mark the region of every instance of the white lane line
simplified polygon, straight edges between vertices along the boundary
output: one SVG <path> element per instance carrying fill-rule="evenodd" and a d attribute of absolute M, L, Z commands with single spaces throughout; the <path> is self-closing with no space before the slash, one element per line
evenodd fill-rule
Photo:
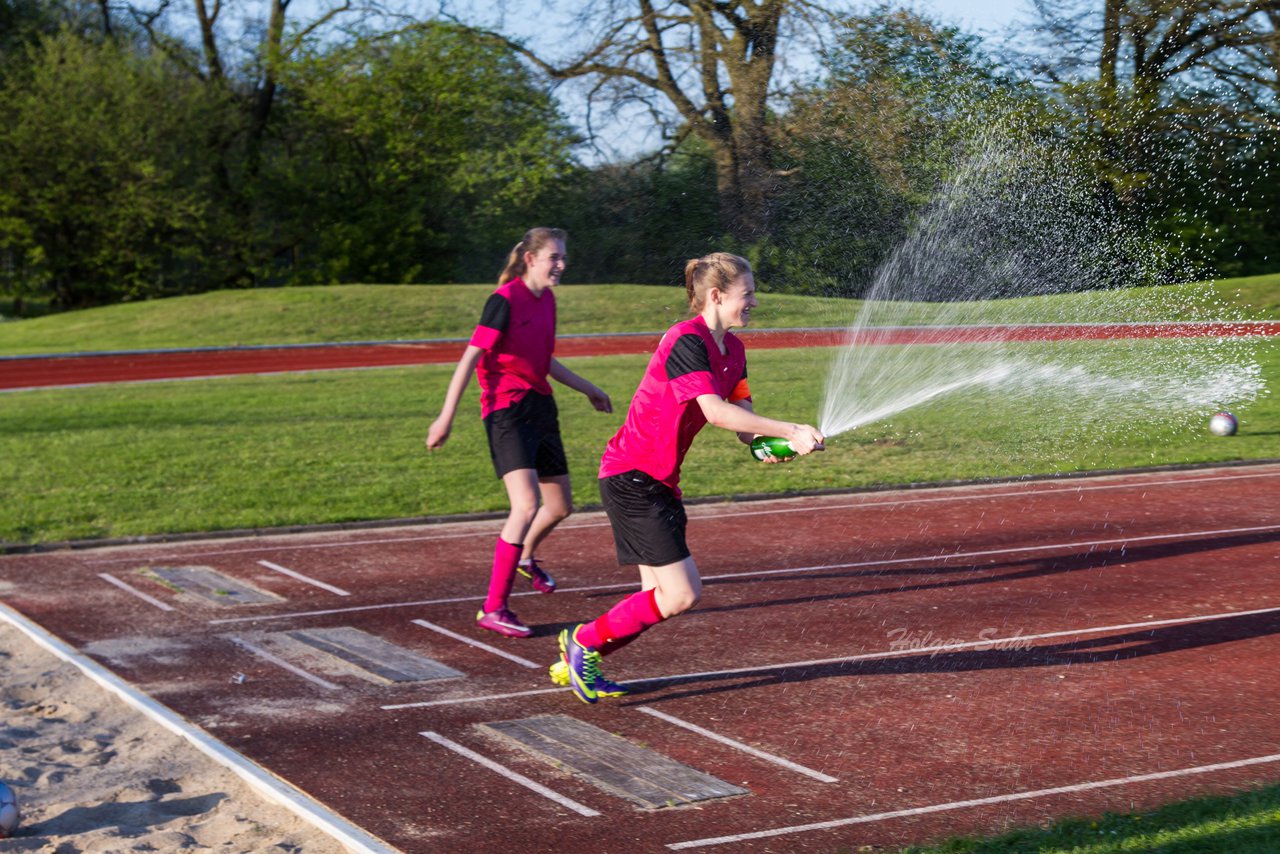
<path fill-rule="evenodd" d="M 330 835 L 354 854 L 397 854 L 400 849 L 393 848 L 322 805 L 303 792 L 194 725 L 178 714 L 160 703 L 7 605 L 0 603 L 0 619 L 8 622 L 50 653 L 78 668 L 89 679 L 170 732 L 182 738 L 210 759 L 238 776 L 257 794 L 289 810 L 311 825 Z"/>
<path fill-rule="evenodd" d="M 174 611 L 173 607 L 135 588 L 123 581 L 107 573 L 97 573 L 99 577 L 134 596 L 164 611 Z"/>
<path fill-rule="evenodd" d="M 1081 541 L 963 552 L 958 551 L 942 554 L 902 558 L 882 559 L 830 565 L 820 565 L 773 570 L 760 570 L 702 576 L 703 582 L 720 579 L 767 576 L 823 570 L 855 568 L 870 566 L 884 566 L 1000 556 L 1064 549 L 1096 548 L 1103 546 L 1119 546 L 1121 550 L 1130 545 L 1142 543 L 1216 536 L 1280 531 L 1280 525 L 1250 527 L 1125 537 L 1113 539 Z"/>
<path fill-rule="evenodd" d="M 508 779 L 537 793 L 581 815 L 588 817 L 600 816 L 599 812 L 570 799 L 518 773 L 513 771 L 490 759 L 442 736 L 432 731 L 424 731 L 419 734 L 444 747 L 459 754 Z"/>
<path fill-rule="evenodd" d="M 263 659 L 328 690 L 340 690 L 340 686 L 314 675 L 265 650 L 238 637 L 230 637 L 232 642 Z"/>
<path fill-rule="evenodd" d="M 1280 762 L 1280 753 L 1246 759 L 1076 784 L 913 808 L 733 835 L 700 839 L 668 844 L 667 849 L 681 850 L 740 842 L 817 830 L 821 830 L 975 807 L 1113 787 Z"/>
<path fill-rule="evenodd" d="M 1004 649 L 1015 643 L 1021 645 L 1033 641 L 1117 631 L 1127 631 L 1274 613 L 1280 613 L 1280 606 L 1261 609 L 1172 618 L 1132 623 L 1064 630 L 1034 634 L 1020 634 L 1007 637 L 993 637 L 971 642 L 952 643 L 914 648 L 876 652 L 822 659 L 756 665 L 722 670 L 697 672 L 626 680 L 625 685 L 667 684 L 740 675 L 755 675 L 773 671 L 912 656 L 960 651 L 968 649 Z M 495 695 L 486 695 L 380 707 L 384 709 L 395 709 L 471 703 L 536 695 L 564 689 L 542 689 Z"/>
<path fill-rule="evenodd" d="M 762 570 L 702 575 L 703 583 L 726 579 L 772 576 L 824 571 L 947 561 L 1082 548 L 1094 549 L 1106 546 L 1124 547 L 1139 543 L 1178 540 L 1186 538 L 1256 533 L 1280 532 L 1280 525 L 1264 526 L 1126 537 L 1111 539 L 1043 544 L 1031 546 L 926 555 L 901 558 L 882 558 L 863 561 L 768 570 Z M 449 604 L 482 600 L 482 595 L 351 607 L 347 608 L 248 616 L 210 620 L 210 624 L 267 621 L 316 616 L 326 616 L 361 611 Z M 613 584 L 557 588 L 558 593 L 581 593 L 633 589 L 637 584 L 633 581 Z M 510 594 L 514 596 L 542 595 L 532 591 Z M 981 571 L 983 567 L 975 567 L 975 571 Z"/>
<path fill-rule="evenodd" d="M 1060 481 L 1048 488 L 1030 488 L 999 491 L 999 487 L 979 484 L 968 486 L 942 486 L 932 490 L 943 494 L 891 498 L 880 500 L 749 510 L 737 503 L 731 511 L 698 513 L 699 505 L 690 506 L 690 518 L 715 519 L 793 513 L 816 513 L 852 509 L 905 506 L 909 505 L 1059 494 L 1068 495 L 1119 489 L 1141 489 L 1160 486 L 1189 486 L 1226 481 L 1275 477 L 1280 473 L 1270 464 L 1265 471 L 1199 476 L 1193 469 L 1188 477 L 1146 481 L 1129 479 L 1122 482 L 1088 484 Z M 183 559 L 243 554 L 262 554 L 279 551 L 357 547 L 493 536 L 492 525 L 486 524 L 476 530 L 469 531 L 322 543 L 305 543 L 207 551 L 166 553 Z M 608 527 L 608 521 L 602 518 L 598 521 L 583 521 L 558 526 L 557 530 L 590 529 Z M 138 561 L 137 553 L 130 556 L 86 561 L 91 566 Z M 806 500 L 802 499 L 779 499 L 791 502 Z M 819 499 L 823 496 L 812 496 L 808 500 Z"/>
<path fill-rule="evenodd" d="M 528 668 L 537 669 L 540 665 L 527 659 L 512 654 L 498 648 L 467 637 L 425 620 L 415 619 L 412 623 L 439 633 L 477 648 L 505 658 Z"/>
<path fill-rule="evenodd" d="M 753 747 L 691 723 L 646 706 L 640 706 L 639 711 L 688 730 L 756 757 L 820 781 L 830 783 L 839 782 L 838 778 L 830 776 Z"/>
<path fill-rule="evenodd" d="M 260 560 L 256 562 L 267 568 L 333 593 L 340 596 L 350 596 L 350 592 L 343 589 L 309 577 L 295 571 L 266 560 Z"/>
<path fill-rule="evenodd" d="M 483 600 L 484 596 L 467 596 L 440 599 L 411 601 L 319 610 L 268 615 L 245 616 L 233 618 L 222 618 L 208 621 L 211 625 L 246 622 L 268 621 L 288 619 L 298 617 L 325 616 L 365 611 L 443 604 L 449 604 Z M 532 595 L 531 593 L 512 593 L 511 596 Z"/>
<path fill-rule="evenodd" d="M 1209 482 L 1276 477 L 1275 471 L 1148 481 L 1127 480 L 1122 482 L 1075 485 L 1064 482 L 1055 487 L 1017 489 L 997 492 L 998 487 L 975 484 L 968 486 L 947 486 L 933 488 L 934 492 L 948 492 L 952 494 L 920 496 L 905 498 L 826 505 L 755 510 L 743 510 L 703 515 L 696 515 L 697 504 L 690 508 L 690 519 L 739 518 L 745 516 L 793 513 L 813 513 L 836 510 L 902 506 L 995 498 L 1005 498 L 1046 495 L 1077 495 L 1082 493 L 1121 489 L 1143 489 L 1156 486 L 1184 486 Z M 796 498 L 789 501 L 801 501 L 805 498 Z"/>
<path fill-rule="evenodd" d="M 515 698 L 521 698 L 543 694 L 560 693 L 570 690 L 567 688 L 559 687 L 513 692 L 509 693 L 459 699 L 416 702 L 379 706 L 383 710 L 398 710 L 414 708 L 423 708 L 442 705 L 450 705 Z"/>

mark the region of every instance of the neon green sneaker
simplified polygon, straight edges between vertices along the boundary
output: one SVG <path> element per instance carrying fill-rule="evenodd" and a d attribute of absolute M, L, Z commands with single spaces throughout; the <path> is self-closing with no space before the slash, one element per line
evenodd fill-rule
<path fill-rule="evenodd" d="M 600 696 L 621 696 L 618 692 L 626 693 L 620 687 L 604 678 L 599 669 L 601 657 L 597 650 L 586 648 L 575 639 L 581 627 L 581 623 L 573 629 L 572 633 L 566 629 L 559 634 L 559 643 L 561 650 L 561 659 L 568 677 L 568 685 L 578 699 L 589 704 L 595 703 Z M 599 693 L 602 687 L 606 693 Z"/>
<path fill-rule="evenodd" d="M 615 698 L 627 695 L 629 690 L 624 687 L 607 679 L 601 674 L 595 684 L 596 697 Z M 552 683 L 560 687 L 568 687 L 570 683 L 568 665 L 563 659 L 559 659 L 549 666 L 548 671 Z"/>

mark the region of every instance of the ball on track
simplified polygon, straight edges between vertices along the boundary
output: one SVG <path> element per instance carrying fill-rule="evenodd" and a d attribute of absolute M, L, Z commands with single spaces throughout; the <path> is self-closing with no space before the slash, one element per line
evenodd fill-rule
<path fill-rule="evenodd" d="M 1238 422 L 1234 415 L 1229 412 L 1222 411 L 1215 414 L 1211 417 L 1209 424 L 1209 429 L 1211 433 L 1217 436 L 1229 436 L 1235 434 L 1238 428 Z"/>

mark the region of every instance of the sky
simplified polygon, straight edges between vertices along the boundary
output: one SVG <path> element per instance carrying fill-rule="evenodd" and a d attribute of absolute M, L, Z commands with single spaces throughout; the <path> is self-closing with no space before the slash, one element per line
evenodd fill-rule
<path fill-rule="evenodd" d="M 544 55 L 555 58 L 566 55 L 565 47 L 573 44 L 575 32 L 569 17 L 582 8 L 582 0 L 424 0 L 407 0 L 406 10 L 416 6 L 418 15 L 427 7 L 442 6 L 467 23 L 494 28 L 525 40 L 526 44 Z M 963 31 L 983 37 L 993 49 L 1002 44 L 1010 26 L 1028 20 L 1031 14 L 1031 0 L 895 0 L 895 5 L 910 8 L 944 24 L 959 26 Z M 611 160 L 626 159 L 658 148 L 662 144 L 648 115 L 637 115 L 618 121 L 601 123 L 597 110 L 597 128 L 603 141 L 593 148 L 584 145 L 577 154 L 588 166 Z M 571 82 L 558 87 L 557 94 L 562 107 L 575 125 L 582 127 L 585 113 L 584 82 Z M 332 6 L 336 0 L 298 0 L 292 13 L 304 18 L 319 8 Z M 856 11 L 871 8 L 878 0 L 837 0 L 830 5 Z"/>
<path fill-rule="evenodd" d="M 567 10 L 579 8 L 577 3 L 553 0 L 449 0 L 449 6 L 468 22 L 491 26 L 526 40 L 527 45 L 547 56 L 564 55 L 555 48 L 572 43 L 572 29 L 560 20 Z M 1031 0 L 896 0 L 895 5 L 912 9 L 943 24 L 959 26 L 962 31 L 983 37 L 993 49 L 1002 44 L 1011 25 L 1028 22 L 1032 13 Z M 588 165 L 631 158 L 661 147 L 661 140 L 648 117 L 642 114 L 616 121 L 601 121 L 597 110 L 596 119 L 599 142 L 593 147 L 581 147 L 577 155 Z M 558 88 L 559 101 L 575 125 L 582 126 L 583 84 L 571 82 Z M 875 5 L 876 0 L 854 0 L 854 2 L 834 3 L 855 10 L 865 10 Z M 500 17 L 494 17 L 497 9 L 506 10 Z"/>
<path fill-rule="evenodd" d="M 959 24 L 964 30 L 988 37 L 997 36 L 1011 23 L 1027 17 L 1031 8 L 1029 0 L 927 0 L 913 5 L 921 11 L 930 11 L 946 23 Z"/>

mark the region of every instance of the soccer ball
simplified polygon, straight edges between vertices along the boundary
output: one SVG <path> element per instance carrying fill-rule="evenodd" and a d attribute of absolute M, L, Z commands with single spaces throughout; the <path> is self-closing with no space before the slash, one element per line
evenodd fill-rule
<path fill-rule="evenodd" d="M 1209 429 L 1211 433 L 1217 436 L 1229 436 L 1235 434 L 1238 428 L 1238 422 L 1234 415 L 1229 412 L 1224 411 L 1214 414 L 1211 418 L 1209 424 Z"/>
<path fill-rule="evenodd" d="M 19 824 L 20 814 L 15 793 L 6 783 L 0 781 L 0 840 L 10 837 Z"/>

